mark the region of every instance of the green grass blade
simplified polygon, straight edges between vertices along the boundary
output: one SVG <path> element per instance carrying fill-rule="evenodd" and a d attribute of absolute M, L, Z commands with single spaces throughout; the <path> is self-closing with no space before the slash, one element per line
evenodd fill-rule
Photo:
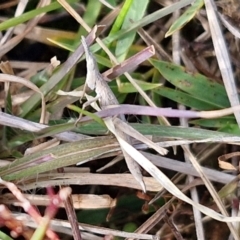
<path fill-rule="evenodd" d="M 46 13 L 63 7 L 57 2 L 53 2 L 55 3 L 52 3 L 47 6 L 30 11 L 21 15 L 17 17 L 12 18 L 1 23 L 0 24 L 0 32 L 9 28 L 25 22 L 43 13 Z M 69 3 L 73 3 L 78 2 L 77 0 L 68 0 Z"/>
<path fill-rule="evenodd" d="M 236 121 L 234 117 L 228 116 L 229 117 L 225 117 L 216 119 L 203 119 L 193 120 L 189 121 L 189 123 L 204 127 L 211 128 L 215 128 L 219 129 L 220 128 L 224 128 L 228 125 L 231 125 L 236 124 Z"/>
<path fill-rule="evenodd" d="M 203 102 L 205 101 L 200 100 L 193 95 L 191 95 L 187 93 L 185 93 L 177 89 L 171 89 L 166 87 L 162 87 L 158 89 L 154 89 L 153 92 L 157 94 L 172 100 L 183 105 L 199 110 L 205 111 L 210 110 L 216 110 L 216 106 L 215 105 L 208 102 Z"/>
<path fill-rule="evenodd" d="M 166 16 L 183 7 L 184 7 L 194 1 L 192 0 L 183 0 L 179 2 L 178 2 L 166 7 L 156 11 L 151 14 L 149 14 L 141 19 L 131 24 L 128 29 L 122 29 L 119 31 L 111 35 L 107 35 L 109 36 L 101 41 L 103 41 L 105 45 L 108 45 L 112 43 L 112 42 L 124 37 L 125 36 L 129 33 L 132 32 L 137 31 L 138 28 L 143 27 L 158 20 L 159 19 Z M 98 44 L 94 44 L 91 48 L 91 52 L 95 53 L 96 52 L 100 50 L 100 46 Z M 70 51 L 74 51 L 75 48 L 70 46 L 70 45 L 62 43 L 63 48 L 67 49 Z"/>
<path fill-rule="evenodd" d="M 85 139 L 78 142 L 62 144 L 61 145 L 32 154 L 16 160 L 8 166 L 0 168 L 0 174 L 2 178 L 8 181 L 16 180 L 21 179 L 41 173 L 50 171 L 55 169 L 72 165 L 76 164 L 79 162 L 87 160 L 96 158 L 109 151 L 116 147 L 115 145 L 111 145 L 115 140 L 112 138 L 105 137 L 103 138 Z"/>
<path fill-rule="evenodd" d="M 201 100 L 201 101 L 212 105 L 218 108 L 225 108 L 230 107 L 230 105 L 225 89 L 223 85 L 219 84 L 208 78 L 203 75 L 196 73 L 188 73 L 184 67 L 167 62 L 150 59 L 151 64 L 161 73 L 163 77 L 178 88 L 192 95 L 197 99 Z"/>
<path fill-rule="evenodd" d="M 125 1 L 118 16 L 115 21 L 113 25 L 109 34 L 110 35 L 119 31 L 120 30 L 123 23 L 126 15 L 127 15 L 128 12 L 130 7 L 131 7 L 132 3 L 135 0 L 125 0 Z"/>
<path fill-rule="evenodd" d="M 88 25 L 89 27 L 93 27 L 96 23 L 101 10 L 102 5 L 100 1 L 93 0 L 89 0 L 86 9 L 85 13 L 84 11 L 83 19 Z M 79 30 L 77 39 L 81 39 L 81 36 L 87 34 L 87 31 L 81 26 Z"/>
<path fill-rule="evenodd" d="M 120 93 L 130 93 L 139 92 L 136 89 L 131 83 L 127 82 L 122 82 L 119 86 L 118 90 L 119 90 Z M 157 83 L 151 83 L 139 80 L 135 80 L 142 89 L 143 90 L 145 91 L 150 90 L 157 88 L 158 88 L 163 84 Z"/>
<path fill-rule="evenodd" d="M 124 17 L 121 29 L 128 29 L 132 24 L 131 20 L 134 22 L 140 20 L 144 15 L 149 2 L 150 1 L 144 0 L 127 0 L 126 3 L 129 3 L 129 8 Z M 126 57 L 130 47 L 132 45 L 136 35 L 136 32 L 130 32 L 132 33 L 128 33 L 125 37 L 118 40 L 116 45 L 115 54 L 118 60 L 118 61 L 122 62 Z"/>
<path fill-rule="evenodd" d="M 3 240 L 13 240 L 13 238 L 12 238 L 6 234 L 4 232 L 0 231 L 0 239 Z"/>
<path fill-rule="evenodd" d="M 202 139 L 218 137 L 225 137 L 234 136 L 221 132 L 211 131 L 198 128 L 185 128 L 173 126 L 163 126 L 155 124 L 147 124 L 131 123 L 130 125 L 135 129 L 141 133 L 145 135 L 150 135 L 164 137 L 178 138 L 185 139 Z M 106 133 L 106 128 L 102 127 L 103 126 L 95 122 L 91 122 L 80 127 L 78 131 L 84 134 L 91 134 L 91 136 L 94 132 L 94 135 L 102 134 Z"/>
<path fill-rule="evenodd" d="M 189 21 L 191 21 L 198 12 L 202 7 L 204 3 L 204 1 L 202 0 L 196 0 L 193 5 L 188 8 L 171 26 L 167 33 L 166 32 L 165 37 L 171 36 L 174 32 L 179 30 L 185 26 Z"/>

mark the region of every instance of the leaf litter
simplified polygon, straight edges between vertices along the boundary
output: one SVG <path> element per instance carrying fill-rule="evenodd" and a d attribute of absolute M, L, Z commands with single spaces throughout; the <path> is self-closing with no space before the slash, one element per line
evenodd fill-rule
<path fill-rule="evenodd" d="M 214 42 L 214 47 L 217 54 L 217 59 L 224 82 L 227 96 L 229 96 L 231 107 L 227 109 L 221 109 L 229 106 L 218 105 L 216 97 L 211 100 L 207 93 L 204 101 L 218 107 L 218 111 L 208 111 L 178 110 L 161 108 L 157 108 L 156 105 L 146 93 L 142 91 L 140 82 L 135 82 L 133 78 L 127 73 L 126 75 L 131 83 L 150 106 L 142 106 L 131 104 L 123 104 L 111 106 L 107 108 L 94 113 L 98 117 L 105 119 L 108 118 L 105 122 L 110 130 L 115 134 L 119 142 L 129 154 L 134 155 L 135 159 L 152 177 L 146 177 L 146 189 L 149 191 L 163 191 L 162 187 L 175 196 L 190 204 L 201 211 L 205 214 L 220 221 L 231 222 L 240 220 L 238 217 L 228 216 L 226 209 L 214 188 L 209 180 L 213 181 L 215 174 L 225 176 L 230 182 L 234 180 L 232 175 L 218 170 L 215 172 L 207 172 L 208 168 L 201 167 L 192 154 L 184 145 L 193 143 L 196 144 L 213 142 L 228 143 L 235 145 L 239 142 L 238 135 L 233 132 L 220 136 L 216 131 L 216 137 L 208 137 L 211 131 L 206 131 L 206 137 L 201 139 L 191 139 L 190 134 L 180 138 L 176 136 L 162 142 L 157 140 L 152 142 L 153 136 L 142 136 L 138 131 L 128 127 L 128 123 L 123 123 L 119 124 L 119 120 L 114 118 L 119 114 L 126 114 L 154 116 L 160 117 L 157 121 L 170 125 L 167 119 L 161 117 L 205 118 L 218 118 L 230 114 L 235 114 L 237 123 L 239 110 L 238 104 L 236 87 L 233 80 L 233 70 L 229 67 L 230 61 L 225 51 L 226 49 L 221 41 L 219 42 L 215 39 L 222 40 L 225 36 L 214 30 L 214 32 L 210 23 L 211 34 L 210 35 Z M 121 150 L 116 140 L 112 137 L 107 137 L 97 138 L 92 135 L 81 135 L 74 127 L 74 119 L 69 119 L 69 123 L 57 124 L 54 126 L 49 126 L 48 117 L 45 117 L 46 108 L 51 116 L 50 103 L 54 93 L 62 94 L 55 99 L 65 104 L 60 105 L 55 111 L 61 112 L 67 106 L 74 103 L 78 98 L 82 96 L 81 88 L 75 89 L 64 88 L 60 84 L 62 79 L 70 73 L 83 54 L 83 49 L 81 43 L 71 56 L 55 71 L 52 74 L 45 84 L 38 88 L 32 83 L 27 80 L 24 75 L 21 77 L 12 75 L 2 74 L 2 81 L 15 82 L 19 82 L 37 92 L 39 94 L 30 94 L 30 97 L 21 104 L 20 113 L 13 116 L 8 112 L 2 112 L 0 116 L 1 124 L 6 127 L 10 126 L 20 133 L 17 141 L 12 138 L 13 146 L 20 146 L 27 141 L 28 132 L 47 142 L 46 136 L 50 137 L 53 136 L 58 139 L 73 143 L 61 143 L 59 146 L 48 149 L 41 149 L 41 154 L 37 157 L 38 152 L 32 153 L 28 156 L 24 157 L 18 156 L 22 153 L 20 151 L 17 156 L 12 149 L 8 152 L 18 160 L 0 169 L 1 177 L 12 179 L 17 179 L 18 184 L 23 184 L 26 189 L 41 187 L 41 180 L 44 187 L 48 181 L 54 185 L 65 184 L 75 185 L 77 180 L 73 176 L 66 174 L 64 179 L 64 173 L 58 173 L 52 174 L 52 179 L 45 175 L 49 170 L 53 171 L 60 167 L 66 168 L 67 166 L 78 163 L 80 154 L 84 163 L 98 159 L 112 158 L 121 154 Z M 151 162 L 151 156 L 140 152 L 138 149 L 147 149 L 147 145 L 138 143 L 130 144 L 123 139 L 116 131 L 117 124 L 126 133 L 132 132 L 131 136 L 142 141 L 143 137 L 146 144 L 158 151 L 163 147 L 167 147 L 181 144 L 191 161 L 192 165 L 187 164 L 183 165 L 188 169 L 195 168 L 193 175 L 200 176 L 205 185 L 221 211 L 221 214 L 208 207 L 193 201 L 183 193 L 182 188 L 172 181 L 158 168 L 159 164 Z M 136 68 L 155 53 L 154 47 L 150 46 L 136 51 L 136 54 L 129 58 L 123 60 L 123 62 L 114 66 L 103 74 L 103 78 L 109 78 L 108 81 L 117 77 L 116 85 L 121 78 L 121 75 L 126 72 L 134 72 Z M 113 186 L 123 186 L 138 189 L 140 188 L 126 183 L 134 181 L 128 173 L 124 179 L 120 179 L 122 174 L 108 179 L 108 174 L 102 173 L 98 176 L 103 182 L 110 181 Z M 136 21 L 128 28 L 133 30 L 148 23 L 156 21 L 156 15 L 151 15 Z M 147 234 L 126 234 L 123 232 L 112 231 L 108 229 L 110 233 L 116 236 L 122 236 L 132 238 L 152 239 L 152 237 L 158 237 Z M 158 16 L 159 21 L 163 20 L 164 11 L 171 13 L 181 6 L 187 5 L 190 1 L 182 1 L 165 7 L 163 3 L 163 15 Z M 102 26 L 95 26 L 87 38 L 88 44 L 92 43 L 102 30 Z M 65 3 L 66 10 L 71 11 L 73 15 L 85 27 L 88 32 L 91 30 L 77 13 L 72 11 L 71 7 L 63 0 L 58 2 Z M 106 47 L 112 42 L 104 41 L 105 47 L 99 37 L 95 40 L 108 54 L 113 62 L 117 63 L 115 58 Z M 191 18 L 195 17 L 198 18 L 199 8 L 204 1 L 196 1 L 189 10 L 193 11 Z M 216 9 L 212 8 L 211 1 L 205 1 L 205 5 L 208 16 L 216 16 L 210 11 L 216 11 Z M 91 128 L 91 118 L 84 116 L 78 126 L 79 129 L 87 123 Z M 233 164 L 227 164 L 222 161 L 220 166 L 230 171 L 236 169 Z M 185 23 L 190 19 L 183 19 L 187 16 L 182 15 L 181 22 L 178 22 L 177 29 L 182 30 Z M 71 145 L 77 140 L 81 142 L 76 144 L 82 144 L 85 149 L 77 150 Z M 238 239 L 236 231 L 232 224 L 228 224 L 229 228 L 234 239 Z M 152 41 L 150 32 L 146 34 L 142 31 L 140 31 L 141 36 L 148 36 L 147 41 L 156 44 L 156 40 Z M 69 153 L 65 152 L 61 157 L 58 152 L 60 148 L 66 149 L 69 146 Z M 21 167 L 21 161 L 29 164 L 28 175 L 24 168 L 24 163 Z M 198 91 L 196 91 L 194 98 L 200 107 L 201 103 L 198 97 Z M 97 175 L 94 173 L 85 173 L 91 183 L 90 179 Z M 168 54 L 166 55 L 159 49 L 158 56 L 170 56 L 168 48 Z M 158 187 L 154 190 L 149 186 L 151 181 Z M 116 35 L 124 33 L 124 29 L 119 28 Z M 183 89 L 176 89 L 176 91 L 183 92 L 190 86 L 188 85 Z M 90 226 L 90 232 L 96 232 L 95 226 Z M 95 44 L 92 48 L 93 52 L 100 48 Z M 146 131 L 147 124 L 142 123 L 142 130 Z M 225 56 L 219 52 L 219 48 L 224 49 Z M 122 56 L 127 56 L 127 51 L 123 46 L 121 50 L 126 51 Z M 232 184 L 229 188 L 235 190 L 237 185 Z M 183 61 L 187 66 L 186 56 L 182 56 Z M 161 94 L 161 86 L 155 85 L 159 90 L 159 94 Z M 36 123 L 36 116 L 40 120 L 40 124 Z M 216 25 L 218 23 L 214 20 L 209 22 Z M 99 233 L 104 235 L 104 229 L 102 228 Z M 218 181 L 226 184 L 229 183 L 219 179 Z M 217 64 L 212 59 L 212 67 Z M 209 65 L 209 71 L 215 74 Z M 171 169 L 171 162 L 166 168 Z M 175 168 L 179 173 L 181 172 L 180 168 Z M 173 234 L 177 236 L 181 239 L 180 234 Z M 65 45 L 60 40 L 59 45 Z M 117 48 L 121 48 L 120 41 Z M 191 74 L 194 80 L 195 73 Z M 38 181 L 34 184 L 37 175 Z M 149 64 L 144 63 L 144 65 L 149 67 Z M 168 81 L 168 77 L 162 74 Z M 43 107 L 37 107 L 41 103 Z M 91 184 L 97 184 L 93 180 Z M 229 100 L 224 97 L 225 102 Z M 177 229 L 171 231 L 176 233 Z M 174 34 L 169 31 L 169 35 Z M 232 79 L 226 83 L 227 79 Z M 191 95 L 191 90 L 187 93 Z M 113 117 L 110 122 L 109 117 Z M 78 239 L 76 234 L 74 239 Z M 188 174 L 187 170 L 183 173 Z M 29 117 L 33 112 L 33 116 Z M 168 161 L 167 157 L 164 161 Z M 12 167 L 16 164 L 16 168 Z M 153 223 L 152 227 L 157 223 Z M 230 17 L 235 16 L 230 14 Z M 11 100 L 6 100 L 10 103 Z M 147 224 L 147 221 L 142 225 Z M 103 2 L 104 5 L 108 3 Z M 58 181 L 61 176 L 62 179 Z"/>

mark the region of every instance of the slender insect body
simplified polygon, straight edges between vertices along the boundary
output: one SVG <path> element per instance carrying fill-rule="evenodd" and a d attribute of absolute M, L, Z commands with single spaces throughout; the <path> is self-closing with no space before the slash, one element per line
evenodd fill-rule
<path fill-rule="evenodd" d="M 89 47 L 88 47 L 84 37 L 82 37 L 82 43 L 85 51 L 87 66 L 87 75 L 84 90 L 85 92 L 86 85 L 92 90 L 96 91 L 96 96 L 93 100 L 95 101 L 98 100 L 101 109 L 106 109 L 110 105 L 119 105 L 118 101 L 105 80 L 103 78 L 98 69 L 96 61 L 94 57 L 90 51 Z M 122 151 L 129 170 L 141 186 L 145 193 L 146 189 L 141 172 L 140 167 L 136 161 L 122 148 Z M 131 145 L 131 138 L 121 130 L 117 129 L 116 125 L 116 132 L 119 137 Z M 125 121 L 124 115 L 117 116 L 122 120 Z M 109 118 L 105 120 L 106 126 Z M 114 122 L 114 118 L 112 121 Z"/>
<path fill-rule="evenodd" d="M 95 91 L 97 96 L 99 96 L 99 104 L 102 109 L 105 109 L 107 106 L 112 105 L 117 105 L 119 104 L 115 96 L 112 92 L 106 81 L 104 80 L 100 74 L 99 73 L 96 82 L 96 86 Z"/>

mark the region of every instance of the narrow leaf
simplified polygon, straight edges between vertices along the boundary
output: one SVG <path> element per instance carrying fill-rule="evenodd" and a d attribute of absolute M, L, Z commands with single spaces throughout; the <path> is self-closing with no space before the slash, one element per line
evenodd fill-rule
<path fill-rule="evenodd" d="M 194 18 L 194 17 L 202 7 L 204 3 L 204 1 L 202 0 L 196 0 L 180 17 L 173 23 L 168 31 L 165 35 L 165 37 L 167 37 L 173 34 L 174 32 L 179 30 L 185 26 L 183 25 L 185 25 Z"/>

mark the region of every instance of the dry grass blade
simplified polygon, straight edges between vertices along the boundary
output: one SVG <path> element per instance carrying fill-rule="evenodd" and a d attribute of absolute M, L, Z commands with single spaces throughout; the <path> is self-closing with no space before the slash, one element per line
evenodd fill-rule
<path fill-rule="evenodd" d="M 17 17 L 15 16 L 19 16 L 24 12 L 27 5 L 28 1 L 20 1 L 18 5 L 17 4 L 17 8 L 14 16 Z M 9 28 L 11 29 L 8 29 L 3 37 L 0 42 L 0 45 L 2 45 L 9 40 L 9 39 L 12 35 L 14 30 L 14 28 Z"/>
<path fill-rule="evenodd" d="M 108 127 L 115 135 L 117 138 L 121 146 L 129 153 L 130 153 L 135 156 L 135 160 L 151 175 L 168 191 L 175 196 L 184 201 L 190 204 L 194 207 L 195 207 L 200 211 L 205 214 L 219 221 L 231 223 L 236 221 L 240 221 L 240 217 L 227 217 L 218 213 L 213 210 L 202 205 L 194 202 L 179 190 L 165 174 L 164 174 L 154 165 L 138 151 L 130 145 L 125 141 L 119 137 L 115 131 L 115 128 L 113 124 L 111 126 L 109 123 Z"/>
<path fill-rule="evenodd" d="M 34 94 L 34 91 L 26 91 L 24 92 L 19 94 L 13 95 L 11 96 L 12 102 L 12 106 L 18 106 L 24 102 L 31 96 Z M 5 101 L 4 99 L 0 99 L 0 106 L 2 109 L 5 105 Z"/>
<path fill-rule="evenodd" d="M 216 12 L 216 8 L 215 3 L 211 0 L 205 0 L 205 5 L 209 24 L 211 32 L 211 35 L 215 51 L 218 63 L 221 73 L 222 77 L 225 87 L 231 106 L 235 106 L 239 105 L 239 100 L 236 86 L 230 60 L 229 55 L 219 23 Z M 212 189 L 211 193 L 217 204 L 221 212 L 228 216 L 228 214 L 219 197 L 216 193 L 211 184 L 206 177 L 206 183 L 209 190 Z M 228 222 L 228 226 L 232 234 L 234 239 L 239 239 L 239 237 L 236 228 L 234 228 L 233 224 L 229 223 Z M 240 112 L 234 112 L 235 118 L 239 126 L 240 124 Z"/>
<path fill-rule="evenodd" d="M 74 209 L 97 209 L 115 207 L 116 203 L 113 198 L 112 198 L 108 195 L 104 195 L 84 194 L 75 194 L 71 195 L 73 203 Z M 24 197 L 28 199 L 30 203 L 36 206 L 48 206 L 50 202 L 50 200 L 49 196 L 45 195 L 40 195 L 24 194 Z M 18 205 L 19 201 L 17 201 L 13 195 L 9 193 L 0 196 L 0 199 L 2 203 L 7 204 L 11 204 Z M 63 202 L 59 207 L 64 208 Z"/>
<path fill-rule="evenodd" d="M 218 163 L 220 168 L 226 170 L 237 171 L 238 169 L 238 167 L 233 165 L 233 164 L 227 162 L 227 160 L 240 155 L 240 152 L 231 152 L 233 153 L 225 154 L 223 155 L 218 158 Z"/>
<path fill-rule="evenodd" d="M 113 67 L 102 74 L 102 75 L 104 78 L 113 79 L 118 78 L 116 77 L 120 76 L 126 72 L 129 72 L 133 70 L 137 67 L 143 62 L 150 58 L 151 57 L 155 54 L 154 47 L 152 46 L 148 46 L 150 47 L 144 48 L 144 49 L 133 56 L 127 59 L 123 62 Z"/>
<path fill-rule="evenodd" d="M 240 38 L 240 30 L 228 21 L 224 15 L 220 13 L 219 12 L 219 16 L 223 24 L 236 38 Z"/>
<path fill-rule="evenodd" d="M 38 26 L 35 26 L 26 36 L 25 34 L 25 39 L 33 40 L 39 42 L 49 45 L 54 45 L 55 41 L 54 40 L 60 36 L 64 36 L 67 39 L 71 40 L 75 38 L 76 36 L 77 35 L 73 32 L 66 31 L 60 30 L 50 29 Z M 14 28 L 14 34 L 18 35 L 22 33 L 26 27 L 26 24 L 21 24 Z"/>
<path fill-rule="evenodd" d="M 114 8 L 111 4 L 104 0 L 99 0 L 101 3 L 111 9 L 115 9 Z"/>
<path fill-rule="evenodd" d="M 239 111 L 240 109 L 240 105 L 220 110 L 206 111 L 181 110 L 169 108 L 161 108 L 146 106 L 142 106 L 126 104 L 123 104 L 119 105 L 109 105 L 109 107 L 98 112 L 95 114 L 102 118 L 109 117 L 120 114 L 130 114 L 147 116 L 156 116 L 175 117 L 196 118 L 204 118 L 206 119 L 217 118 L 225 116 L 230 115 Z M 90 119 L 87 117 L 83 119 L 81 119 L 81 122 L 87 121 Z"/>
<path fill-rule="evenodd" d="M 151 148 L 155 149 L 158 153 L 162 155 L 166 155 L 168 151 L 150 140 L 146 137 L 134 129 L 126 123 L 117 118 L 113 120 L 113 122 L 115 125 L 117 129 L 134 138 L 144 143 L 150 147 Z"/>
<path fill-rule="evenodd" d="M 138 33 L 145 42 L 149 45 L 153 45 L 155 49 L 156 53 L 156 54 L 160 60 L 161 59 L 162 59 L 166 61 L 172 61 L 172 59 L 160 45 L 154 41 L 154 39 L 145 31 L 141 28 L 138 31 Z"/>
<path fill-rule="evenodd" d="M 79 223 L 79 229 L 85 231 L 91 232 L 97 234 L 103 235 L 107 235 L 112 234 L 113 236 L 117 236 L 125 238 L 141 239 L 146 240 L 150 240 L 157 239 L 159 238 L 155 235 L 147 234 L 143 234 L 131 233 L 112 229 L 108 228 L 100 227 L 82 223 Z M 70 225 L 67 221 L 56 220 L 52 220 L 51 223 L 51 227 L 53 230 L 63 232 L 59 229 L 64 229 L 64 233 L 65 232 L 72 227 Z M 37 226 L 28 215 L 21 213 L 14 214 L 17 220 L 18 219 L 23 221 L 27 226 L 36 227 L 38 227 Z M 71 231 L 69 233 L 71 236 Z"/>
<path fill-rule="evenodd" d="M 159 167 L 164 168 L 181 173 L 182 173 L 197 177 L 200 177 L 199 173 L 196 170 L 192 165 L 192 164 L 184 162 L 177 161 L 172 159 L 160 156 L 159 156 L 141 151 L 141 153 L 155 165 Z M 214 181 L 220 183 L 226 184 L 234 180 L 236 178 L 230 174 L 229 174 L 215 170 L 204 167 L 202 167 L 202 169 L 206 176 L 212 181 Z"/>
<path fill-rule="evenodd" d="M 233 72 L 229 55 L 225 41 L 220 26 L 218 18 L 217 19 L 216 8 L 215 3 L 211 0 L 205 0 L 205 5 L 208 18 L 208 20 L 211 32 L 211 35 L 215 51 L 219 67 L 229 100 L 230 100 L 231 106 L 235 106 L 239 105 L 239 102 L 238 95 L 235 83 Z M 234 114 L 238 123 L 239 126 L 240 124 L 240 112 L 234 112 Z"/>
<path fill-rule="evenodd" d="M 36 177 L 29 178 L 24 181 L 24 185 L 20 186 L 22 190 L 28 190 L 40 187 L 47 187 L 49 184 L 54 185 L 64 184 L 75 185 L 92 185 L 113 186 L 124 187 L 134 189 L 141 190 L 141 186 L 135 181 L 134 177 L 130 174 L 102 174 L 82 173 L 77 175 L 74 173 L 61 173 L 63 174 L 55 173 L 50 174 L 52 175 L 47 174 L 43 174 L 39 175 L 38 181 L 35 182 Z M 146 185 L 146 190 L 150 192 L 157 192 L 163 189 L 161 185 L 154 178 L 150 177 L 144 177 L 144 181 Z"/>
<path fill-rule="evenodd" d="M 37 123 L 18 117 L 2 112 L 0 112 L 0 124 L 6 126 L 17 128 L 29 131 L 30 132 L 37 132 L 44 129 L 48 128 L 50 126 Z M 67 131 L 57 134 L 52 135 L 60 140 L 70 142 L 78 141 L 88 137 L 88 136 L 78 133 L 70 132 L 71 131 Z M 74 126 L 74 122 L 70 127 L 71 130 Z"/>
<path fill-rule="evenodd" d="M 223 137 L 217 138 L 219 137 L 213 138 L 204 139 L 198 140 L 199 139 L 193 140 L 179 140 L 165 141 L 157 143 L 159 146 L 164 147 L 170 147 L 174 146 L 185 145 L 195 143 L 210 143 L 214 142 L 217 143 L 217 142 L 221 143 L 225 143 L 235 145 L 240 145 L 239 141 L 240 139 L 240 137 L 234 136 L 232 137 L 227 137 L 221 138 Z"/>
<path fill-rule="evenodd" d="M 217 205 L 222 214 L 224 214 L 220 216 L 231 219 L 228 217 L 228 213 L 220 198 L 212 184 L 206 175 L 203 171 L 201 166 L 200 166 L 198 162 L 189 149 L 185 146 L 181 147 L 183 148 L 189 160 L 197 171 L 204 183 L 206 187 L 210 193 Z M 231 221 L 229 220 L 228 219 L 227 223 L 231 232 L 236 239 L 237 235 L 236 231 L 233 226 Z M 202 211 L 203 210 L 197 207 L 197 209 L 206 214 L 206 212 Z M 207 215 L 212 217 L 214 218 L 212 214 L 207 214 Z M 196 207 L 196 203 L 195 202 L 191 200 L 191 201 L 195 203 L 194 207 Z M 237 221 L 237 219 L 234 220 Z M 215 215 L 216 211 L 214 214 Z"/>
<path fill-rule="evenodd" d="M 45 149 L 49 149 L 53 147 L 58 146 L 60 143 L 60 141 L 55 138 L 54 138 L 50 140 L 39 144 L 30 148 L 27 148 L 24 154 L 25 156 L 28 155 L 32 154 L 36 152 L 38 152 Z"/>
<path fill-rule="evenodd" d="M 25 86 L 31 89 L 40 94 L 42 101 L 42 105 L 41 114 L 40 123 L 44 123 L 45 119 L 45 112 L 46 110 L 44 96 L 43 94 L 38 87 L 31 82 L 23 78 L 20 78 L 20 77 L 7 74 L 0 74 L 0 82 L 10 82 L 23 84 Z"/>
<path fill-rule="evenodd" d="M 5 44 L 1 46 L 0 53 L 0 58 L 5 54 L 8 52 L 23 40 L 23 39 L 38 23 L 42 17 L 44 15 L 40 15 L 28 22 L 27 26 L 22 33 L 14 37 L 10 40 L 5 43 Z M 50 2 L 50 0 L 41 0 L 38 5 L 38 7 L 42 7 L 48 5 Z"/>

